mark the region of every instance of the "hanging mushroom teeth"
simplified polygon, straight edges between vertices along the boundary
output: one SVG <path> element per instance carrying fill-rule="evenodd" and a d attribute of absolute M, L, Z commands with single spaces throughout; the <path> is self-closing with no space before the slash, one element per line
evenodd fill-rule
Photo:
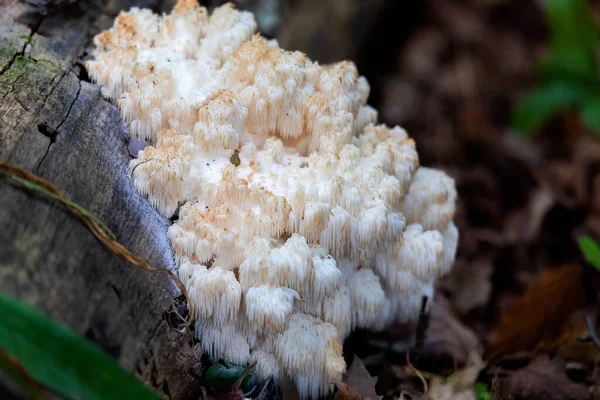
<path fill-rule="evenodd" d="M 168 234 L 177 258 L 180 278 L 188 290 L 196 318 L 195 333 L 203 350 L 215 360 L 222 358 L 237 364 L 256 363 L 255 372 L 260 379 L 288 377 L 294 381 L 302 398 L 318 397 L 332 391 L 331 382 L 340 380 L 346 369 L 342 353 L 342 342 L 354 328 L 381 329 L 393 321 L 413 321 L 420 315 L 422 297 L 432 297 L 435 280 L 451 269 L 459 235 L 453 221 L 457 196 L 453 180 L 441 171 L 420 167 L 414 142 L 402 128 L 377 124 L 377 112 L 366 104 L 370 87 L 351 61 L 322 67 L 299 52 L 288 52 L 255 34 L 256 26 L 253 15 L 225 4 L 210 15 L 193 0 L 180 0 L 168 16 L 136 8 L 119 14 L 112 28 L 95 37 L 94 59 L 85 63 L 91 77 L 101 85 L 104 96 L 116 101 L 131 135 L 151 141 L 130 164 L 135 185 L 166 218 L 180 211 Z"/>

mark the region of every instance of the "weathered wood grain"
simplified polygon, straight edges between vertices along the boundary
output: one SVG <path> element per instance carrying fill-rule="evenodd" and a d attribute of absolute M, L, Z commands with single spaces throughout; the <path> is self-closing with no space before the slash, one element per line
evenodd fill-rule
<path fill-rule="evenodd" d="M 87 81 L 81 64 L 94 34 L 110 25 L 117 12 L 135 5 L 158 8 L 156 3 L 121 0 L 71 3 L 27 5 L 0 0 L 0 159 L 32 171 L 54 184 L 72 200 L 91 211 L 115 233 L 120 242 L 134 254 L 146 258 L 157 269 L 175 267 L 173 254 L 166 234 L 167 224 L 135 190 L 129 175 L 126 132 L 117 109 L 102 97 L 97 86 Z M 169 399 L 198 399 L 200 364 L 184 333 L 180 329 L 187 311 L 180 294 L 165 273 L 143 271 L 107 251 L 82 224 L 53 202 L 10 185 L 0 179 L 0 290 L 31 304 L 98 344 L 124 367 Z"/>

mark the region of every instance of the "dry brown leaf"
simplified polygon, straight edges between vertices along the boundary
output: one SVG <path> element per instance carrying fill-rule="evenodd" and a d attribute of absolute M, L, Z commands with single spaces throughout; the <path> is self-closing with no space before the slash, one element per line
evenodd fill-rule
<path fill-rule="evenodd" d="M 338 389 L 336 400 L 358 400 L 362 399 L 369 400 L 379 400 L 384 396 L 378 396 L 375 390 L 375 387 L 377 383 L 377 377 L 373 377 L 370 375 L 361 359 L 355 355 L 352 364 L 344 377 L 343 382 L 333 382 Z"/>
<path fill-rule="evenodd" d="M 473 331 L 458 320 L 451 311 L 450 305 L 447 299 L 440 295 L 436 295 L 432 303 L 429 318 L 429 324 L 422 347 L 418 351 L 419 360 L 426 360 L 437 364 L 441 364 L 440 360 L 449 359 L 451 363 L 442 363 L 460 367 L 464 366 L 467 362 L 472 352 L 476 350 L 479 346 L 479 340 Z"/>
<path fill-rule="evenodd" d="M 570 380 L 566 374 L 565 367 L 565 361 L 560 357 L 551 358 L 546 354 L 535 357 L 525 368 L 513 371 L 500 370 L 498 376 L 501 389 L 505 393 L 509 393 L 517 398 L 530 399 L 559 400 L 580 400 L 588 399 L 588 390 L 585 384 L 577 383 Z"/>
<path fill-rule="evenodd" d="M 571 314 L 581 307 L 584 302 L 584 289 L 582 283 L 582 267 L 578 265 L 567 265 L 559 268 L 549 270 L 543 273 L 527 290 L 521 297 L 516 305 L 502 314 L 500 323 L 490 336 L 488 351 L 490 358 L 494 358 L 513 353 L 532 350 L 542 341 L 553 342 L 558 338 L 560 330 Z"/>
<path fill-rule="evenodd" d="M 510 394 L 503 392 L 499 382 L 498 376 L 497 372 L 492 381 L 490 393 L 491 400 L 514 400 L 514 397 Z"/>
<path fill-rule="evenodd" d="M 335 382 L 335 384 L 338 390 L 336 397 L 336 400 L 362 400 L 362 397 L 356 394 L 352 391 L 348 385 L 342 382 Z"/>
<path fill-rule="evenodd" d="M 576 361 L 585 365 L 589 365 L 600 361 L 600 349 L 591 341 L 582 341 L 581 338 L 589 337 L 589 332 L 585 318 L 587 315 L 596 316 L 598 311 L 591 312 L 588 310 L 581 310 L 583 311 L 574 313 L 562 327 L 558 345 L 557 353 L 565 359 L 571 361 Z M 596 318 L 592 318 L 593 327 L 595 324 Z"/>
<path fill-rule="evenodd" d="M 508 215 L 504 223 L 503 238 L 507 243 L 516 244 L 528 243 L 536 239 L 545 217 L 555 202 L 552 192 L 549 188 L 543 187 L 538 187 L 532 191 L 527 206 L 519 210 Z"/>
<path fill-rule="evenodd" d="M 477 400 L 475 393 L 472 387 L 457 389 L 452 383 L 444 382 L 440 377 L 434 377 L 430 383 L 430 390 L 428 394 L 425 398 L 427 400 Z"/>
<path fill-rule="evenodd" d="M 477 308 L 487 305 L 490 296 L 492 292 L 492 287 L 491 278 L 494 268 L 491 256 L 482 256 L 471 260 L 467 260 L 463 258 L 458 259 L 449 275 L 444 280 L 442 285 L 450 294 L 450 298 L 457 311 L 464 315 Z"/>
<path fill-rule="evenodd" d="M 553 161 L 548 163 L 549 175 L 548 181 L 555 192 L 556 197 L 566 206 L 571 207 L 588 204 L 591 209 L 597 209 L 598 193 L 595 181 L 599 175 L 597 166 L 600 161 L 600 142 L 594 138 L 587 136 L 577 137 L 573 147 L 570 159 L 561 161 Z"/>
<path fill-rule="evenodd" d="M 203 387 L 200 387 L 200 391 L 199 400 L 212 400 L 212 397 L 209 396 L 207 391 L 205 387 L 201 386 Z"/>
<path fill-rule="evenodd" d="M 430 400 L 475 400 L 477 399 L 473 388 L 479 374 L 485 365 L 478 351 L 473 351 L 470 355 L 467 365 L 463 368 L 457 371 L 451 376 L 445 379 L 438 377 L 433 377 L 430 382 L 428 391 L 425 399 Z"/>

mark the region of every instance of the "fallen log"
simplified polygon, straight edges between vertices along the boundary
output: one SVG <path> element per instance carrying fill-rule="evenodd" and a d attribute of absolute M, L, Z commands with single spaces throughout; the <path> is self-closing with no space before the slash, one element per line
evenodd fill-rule
<path fill-rule="evenodd" d="M 168 225 L 135 190 L 129 174 L 128 163 L 131 158 L 125 129 L 117 108 L 101 96 L 99 88 L 90 82 L 82 64 L 94 34 L 109 26 L 118 11 L 135 6 L 156 8 L 158 2 L 118 0 L 74 3 L 67 1 L 20 3 L 1 0 L 0 5 L 0 159 L 38 175 L 60 189 L 69 199 L 88 210 L 108 227 L 130 252 L 149 261 L 155 271 L 142 270 L 104 247 L 81 221 L 71 215 L 55 201 L 10 184 L 6 179 L 0 181 L 0 290 L 32 305 L 97 344 L 123 366 L 167 399 L 198 399 L 201 365 L 184 328 L 188 309 L 184 298 L 171 278 L 160 269 L 175 270 L 174 256 L 166 234 Z"/>

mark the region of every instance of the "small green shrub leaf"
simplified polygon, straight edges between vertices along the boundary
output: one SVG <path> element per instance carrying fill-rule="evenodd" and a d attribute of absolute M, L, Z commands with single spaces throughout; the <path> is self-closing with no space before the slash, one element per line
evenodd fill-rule
<path fill-rule="evenodd" d="M 543 124 L 547 122 L 558 113 L 575 105 L 581 100 L 581 98 L 586 96 L 586 92 L 582 87 L 562 82 L 555 82 L 534 90 L 526 94 L 517 105 L 514 111 L 512 124 L 514 129 L 523 133 L 532 133 L 540 128 Z"/>
<path fill-rule="evenodd" d="M 597 48 L 600 41 L 600 29 L 594 19 L 587 0 L 547 0 L 544 4 L 545 17 L 550 33 L 550 50 L 538 64 L 538 74 L 543 86 L 527 94 L 515 108 L 513 114 L 513 128 L 521 133 L 533 133 L 557 114 L 571 107 L 576 106 L 584 123 L 594 131 L 600 132 L 599 97 L 600 78 L 598 72 Z"/>
<path fill-rule="evenodd" d="M 229 391 L 231 387 L 244 373 L 247 370 L 243 367 L 226 363 L 216 363 L 207 370 L 204 377 L 207 386 L 212 390 L 216 392 L 223 393 Z M 241 387 L 244 392 L 246 392 L 250 389 L 252 376 L 251 374 L 247 374 L 243 380 Z"/>
<path fill-rule="evenodd" d="M 586 126 L 600 136 L 600 97 L 596 97 L 588 100 L 581 108 L 581 119 Z"/>
<path fill-rule="evenodd" d="M 159 396 L 154 393 L 141 382 L 124 370 L 98 347 L 82 338 L 67 328 L 44 316 L 30 307 L 3 294 L 0 294 L 0 347 L 8 354 L 18 360 L 30 376 L 42 385 L 69 399 L 99 399 L 121 399 L 160 400 Z"/>
<path fill-rule="evenodd" d="M 491 395 L 487 385 L 481 382 L 478 382 L 474 384 L 473 389 L 475 393 L 475 396 L 477 400 L 489 400 L 491 399 Z"/>
<path fill-rule="evenodd" d="M 578 241 L 579 247 L 588 262 L 597 269 L 600 270 L 600 245 L 594 240 L 588 236 L 581 236 Z"/>
<path fill-rule="evenodd" d="M 582 52 L 587 53 L 590 58 L 590 62 L 594 63 L 594 59 L 595 49 L 600 38 L 600 34 L 589 7 L 586 0 L 548 0 L 545 4 L 545 16 L 550 29 L 551 40 L 551 44 L 553 51 L 561 51 L 575 48 Z"/>
<path fill-rule="evenodd" d="M 597 74 L 596 65 L 593 58 L 591 58 L 587 51 L 581 51 L 581 49 L 576 47 L 552 51 L 544 56 L 539 63 L 537 72 L 543 82 L 552 82 L 561 81 L 572 82 L 581 85 L 597 85 L 599 80 Z"/>

